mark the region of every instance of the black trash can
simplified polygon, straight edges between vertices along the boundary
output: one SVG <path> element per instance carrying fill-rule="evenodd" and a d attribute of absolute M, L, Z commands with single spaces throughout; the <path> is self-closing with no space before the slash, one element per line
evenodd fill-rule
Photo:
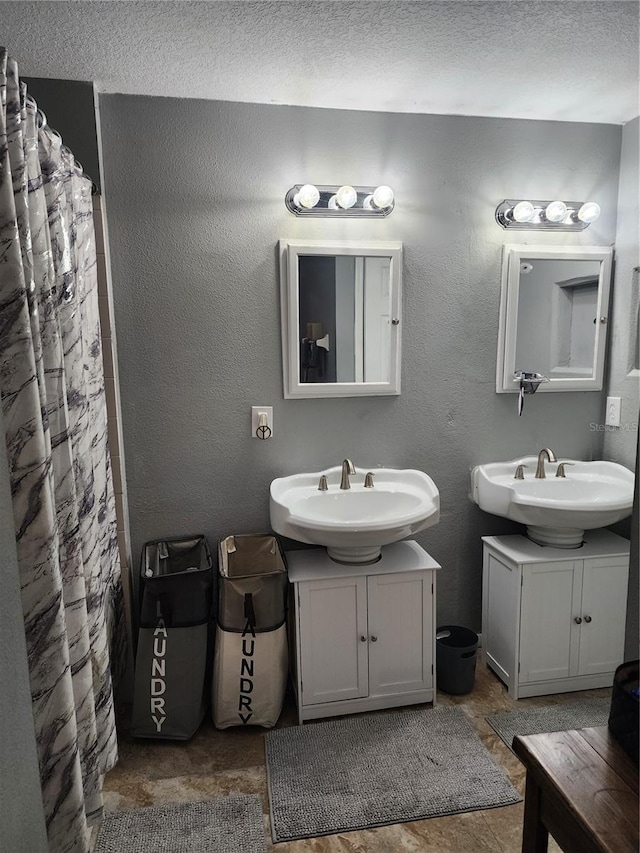
<path fill-rule="evenodd" d="M 614 678 L 608 726 L 610 732 L 635 763 L 639 764 L 639 753 L 640 661 L 636 660 L 623 663 L 616 668 Z"/>
<path fill-rule="evenodd" d="M 475 674 L 476 656 L 479 639 L 477 634 L 473 631 L 464 627 L 451 625 L 446 625 L 438 628 L 436 634 L 436 682 L 439 689 L 446 693 L 460 695 L 468 693 L 473 689 Z"/>
<path fill-rule="evenodd" d="M 198 728 L 204 717 L 208 703 L 213 620 L 214 578 L 212 559 L 207 539 L 200 534 L 189 537 L 157 540 L 145 543 L 142 550 L 140 573 L 139 612 L 139 628 L 136 655 L 134 695 L 131 732 L 133 736 L 183 740 L 190 738 Z"/>

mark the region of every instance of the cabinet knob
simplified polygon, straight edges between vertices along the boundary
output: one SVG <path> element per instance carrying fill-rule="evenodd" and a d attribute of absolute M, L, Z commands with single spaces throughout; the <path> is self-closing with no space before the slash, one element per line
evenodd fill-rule
<path fill-rule="evenodd" d="M 587 623 L 591 623 L 593 618 L 587 615 L 584 617 L 584 621 Z"/>
<path fill-rule="evenodd" d="M 367 637 L 365 635 L 361 635 L 360 637 L 360 641 L 362 642 L 366 642 L 367 641 Z"/>
<path fill-rule="evenodd" d="M 580 617 L 575 617 L 574 621 L 575 621 L 576 624 L 581 624 L 582 622 L 582 618 Z"/>
<path fill-rule="evenodd" d="M 377 638 L 378 639 L 376 635 L 371 635 L 370 640 L 371 638 L 371 642 L 377 642 Z"/>

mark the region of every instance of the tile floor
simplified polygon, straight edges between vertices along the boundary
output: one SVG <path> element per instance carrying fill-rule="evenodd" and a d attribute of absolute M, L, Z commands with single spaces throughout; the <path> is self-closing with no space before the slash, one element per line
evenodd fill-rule
<path fill-rule="evenodd" d="M 432 853 L 520 853 L 523 804 L 346 833 L 273 845 L 270 838 L 263 738 L 265 730 L 255 727 L 217 731 L 207 719 L 196 735 L 187 743 L 135 740 L 123 732 L 120 737 L 120 762 L 105 780 L 105 808 L 110 811 L 129 809 L 173 802 L 185 802 L 233 793 L 258 793 L 262 798 L 268 853 L 405 853 L 409 851 Z M 611 695 L 607 689 L 512 701 L 498 678 L 479 659 L 474 689 L 469 695 L 456 697 L 438 693 L 438 704 L 459 705 L 470 718 L 483 742 L 520 792 L 524 793 L 525 770 L 518 760 L 485 721 L 485 715 L 513 709 L 573 701 L 582 695 Z M 293 697 L 288 694 L 279 726 L 296 725 L 296 718 Z M 550 838 L 549 851 L 559 851 Z"/>

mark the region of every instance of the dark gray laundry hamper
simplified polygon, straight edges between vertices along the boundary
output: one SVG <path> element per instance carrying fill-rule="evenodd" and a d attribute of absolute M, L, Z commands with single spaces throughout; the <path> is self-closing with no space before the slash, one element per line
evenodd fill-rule
<path fill-rule="evenodd" d="M 460 695 L 468 693 L 473 689 L 474 684 L 477 650 L 479 639 L 475 632 L 465 627 L 450 625 L 445 625 L 437 628 L 436 637 L 436 680 L 437 688 L 452 695 Z"/>
<path fill-rule="evenodd" d="M 285 558 L 277 538 L 271 535 L 240 535 L 227 537 L 219 542 L 218 559 L 218 601 L 212 691 L 212 706 L 214 725 L 220 729 L 241 725 L 274 726 L 280 715 L 284 699 L 288 674 L 287 607 L 288 578 Z"/>
<path fill-rule="evenodd" d="M 133 736 L 181 740 L 189 739 L 198 728 L 206 713 L 210 672 L 214 591 L 215 579 L 208 542 L 202 534 L 189 537 L 157 540 L 144 544 L 141 558 L 139 599 L 140 603 L 138 640 L 136 655 L 134 696 L 131 732 Z"/>

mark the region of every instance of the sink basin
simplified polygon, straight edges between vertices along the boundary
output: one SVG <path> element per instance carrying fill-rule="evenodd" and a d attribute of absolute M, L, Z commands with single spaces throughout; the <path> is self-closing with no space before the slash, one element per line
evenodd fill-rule
<path fill-rule="evenodd" d="M 527 536 L 538 544 L 564 548 L 580 548 L 584 531 L 612 524 L 632 514 L 634 475 L 630 470 L 616 463 L 601 461 L 558 460 L 570 462 L 572 467 L 567 466 L 565 479 L 556 477 L 557 464 L 546 462 L 546 479 L 534 479 L 537 457 L 532 456 L 510 461 L 476 466 L 471 472 L 472 498 L 484 511 L 527 525 Z M 525 465 L 524 480 L 513 479 L 517 465 Z"/>
<path fill-rule="evenodd" d="M 383 468 L 374 469 L 358 468 L 350 478 L 351 486 L 349 490 L 340 490 L 341 467 L 337 466 L 321 472 L 298 474 L 273 480 L 270 489 L 270 516 L 272 529 L 282 535 L 302 542 L 325 546 L 331 559 L 346 563 L 368 563 L 379 559 L 381 546 L 406 538 L 439 522 L 439 492 L 431 478 L 421 471 L 409 469 L 402 470 Z M 365 473 L 370 469 L 374 474 L 374 488 L 364 488 Z M 318 487 L 321 473 L 327 476 L 328 491 L 320 491 Z"/>

